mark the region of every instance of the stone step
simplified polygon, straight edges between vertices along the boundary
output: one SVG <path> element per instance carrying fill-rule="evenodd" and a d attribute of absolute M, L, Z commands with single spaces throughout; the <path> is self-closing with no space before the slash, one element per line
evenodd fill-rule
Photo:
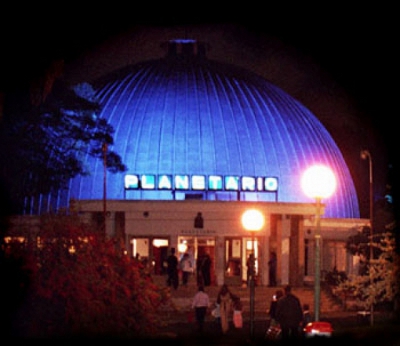
<path fill-rule="evenodd" d="M 185 320 L 185 315 L 192 311 L 191 306 L 192 300 L 197 290 L 195 280 L 191 280 L 187 287 L 179 286 L 178 289 L 169 288 L 171 296 L 171 303 L 164 309 L 166 314 L 179 312 Z M 276 287 L 256 286 L 254 300 L 255 319 L 266 319 L 268 310 L 272 297 L 278 289 L 283 289 L 283 287 Z M 312 313 L 314 306 L 314 287 L 293 287 L 292 292 L 299 297 L 302 304 L 308 304 Z M 245 318 L 250 309 L 250 290 L 246 285 L 240 286 L 230 285 L 229 287 L 232 292 L 240 297 L 243 305 L 243 314 Z M 342 306 L 332 300 L 328 294 L 321 287 L 320 304 L 320 311 L 321 315 L 325 312 L 331 313 L 337 311 L 342 311 Z M 205 287 L 205 291 L 209 294 L 212 306 L 216 301 L 220 286 L 214 285 Z M 161 287 L 166 286 L 166 276 L 154 276 L 153 281 Z"/>

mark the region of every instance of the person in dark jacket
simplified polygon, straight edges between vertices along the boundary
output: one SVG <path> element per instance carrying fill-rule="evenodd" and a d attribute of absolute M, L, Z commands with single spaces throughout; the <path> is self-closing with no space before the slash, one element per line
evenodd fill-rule
<path fill-rule="evenodd" d="M 178 259 L 175 254 L 175 248 L 171 248 L 171 252 L 166 261 L 167 261 L 167 276 L 168 274 L 167 281 L 167 286 L 171 286 L 175 289 L 177 289 L 179 284 L 179 280 L 178 265 L 179 264 Z"/>
<path fill-rule="evenodd" d="M 269 273 L 269 285 L 270 287 L 274 287 L 277 286 L 277 280 L 276 276 L 277 270 L 277 256 L 275 252 L 272 252 L 270 256 L 270 260 L 268 261 Z"/>
<path fill-rule="evenodd" d="M 270 326 L 274 326 L 279 325 L 279 324 L 276 319 L 276 309 L 278 300 L 283 296 L 283 291 L 281 290 L 277 290 L 273 296 L 271 301 L 270 304 L 269 308 L 267 312 L 270 318 Z"/>
<path fill-rule="evenodd" d="M 211 258 L 208 252 L 207 252 L 198 258 L 197 263 L 197 267 L 198 285 L 209 286 L 211 285 Z"/>
<path fill-rule="evenodd" d="M 303 319 L 303 311 L 302 306 L 298 297 L 294 295 L 291 291 L 291 286 L 287 285 L 284 289 L 284 296 L 277 301 L 275 317 L 281 328 L 282 339 L 292 339 L 299 338 L 301 335 L 300 331 Z"/>

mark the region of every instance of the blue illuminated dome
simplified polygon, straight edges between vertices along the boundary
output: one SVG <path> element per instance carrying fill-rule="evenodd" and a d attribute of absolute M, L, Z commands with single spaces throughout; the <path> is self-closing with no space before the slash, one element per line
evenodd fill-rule
<path fill-rule="evenodd" d="M 261 192 L 244 192 L 240 193 L 222 192 L 203 193 L 202 198 L 206 199 L 293 202 L 312 202 L 301 189 L 301 175 L 311 164 L 320 163 L 330 166 L 338 179 L 337 189 L 327 204 L 325 216 L 343 218 L 359 218 L 359 209 L 355 188 L 347 166 L 340 151 L 331 136 L 313 114 L 299 102 L 268 81 L 249 71 L 228 64 L 206 59 L 206 45 L 192 40 L 174 40 L 169 42 L 166 57 L 128 66 L 104 76 L 92 84 L 103 108 L 99 116 L 106 118 L 115 129 L 113 150 L 120 154 L 128 169 L 125 173 L 107 174 L 107 199 L 157 199 L 161 200 L 190 198 L 186 192 L 173 195 L 170 191 L 124 190 L 124 174 L 196 174 L 203 175 L 272 176 L 278 178 L 279 185 L 277 194 Z M 72 180 L 68 192 L 59 198 L 59 204 L 70 199 L 102 199 L 104 172 L 102 162 L 88 159 L 86 163 L 90 169 L 91 175 L 87 177 L 78 177 Z"/>

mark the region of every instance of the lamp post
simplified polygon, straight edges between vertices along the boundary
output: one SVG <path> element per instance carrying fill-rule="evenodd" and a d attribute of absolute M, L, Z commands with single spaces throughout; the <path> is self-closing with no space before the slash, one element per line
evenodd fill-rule
<path fill-rule="evenodd" d="M 106 183 L 107 179 L 107 153 L 108 147 L 107 143 L 103 143 L 102 147 L 103 157 L 103 224 L 104 236 L 106 233 L 106 221 L 107 207 L 106 203 L 107 199 L 106 193 L 107 189 Z"/>
<path fill-rule="evenodd" d="M 254 209 L 250 209 L 245 211 L 242 215 L 242 219 L 241 219 L 244 229 L 251 232 L 252 240 L 251 240 L 254 259 L 255 262 L 255 243 L 254 234 L 256 231 L 260 231 L 263 227 L 265 222 L 264 215 L 258 210 Z M 255 266 L 249 278 L 250 290 L 250 336 L 253 340 L 254 336 L 254 314 L 255 292 Z"/>
<path fill-rule="evenodd" d="M 314 320 L 319 322 L 320 308 L 320 287 L 321 257 L 320 253 L 321 229 L 320 223 L 321 219 L 321 202 L 322 198 L 327 198 L 332 195 L 336 187 L 336 179 L 334 174 L 328 167 L 321 165 L 315 165 L 306 170 L 302 177 L 301 184 L 304 192 L 308 197 L 316 199 L 316 219 L 315 242 L 315 262 L 314 285 Z"/>
<path fill-rule="evenodd" d="M 374 235 L 373 228 L 373 171 L 372 156 L 368 150 L 362 150 L 360 154 L 362 160 L 368 159 L 369 165 L 369 207 L 370 229 L 370 244 L 369 251 L 370 249 L 369 264 L 369 268 L 370 282 L 371 288 L 373 283 L 373 279 L 371 271 L 371 267 L 373 259 L 373 233 Z M 374 306 L 372 301 L 370 305 L 370 325 L 372 326 L 374 323 Z"/>

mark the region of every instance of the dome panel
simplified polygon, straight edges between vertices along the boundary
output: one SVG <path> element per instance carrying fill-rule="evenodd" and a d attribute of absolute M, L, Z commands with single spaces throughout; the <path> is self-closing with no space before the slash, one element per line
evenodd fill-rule
<path fill-rule="evenodd" d="M 295 99 L 268 81 L 246 70 L 231 65 L 208 60 L 204 57 L 184 59 L 176 55 L 127 67 L 105 76 L 94 83 L 94 88 L 103 107 L 100 116 L 108 120 L 115 129 L 113 150 L 119 153 L 128 167 L 128 173 L 143 174 L 185 174 L 263 176 L 276 176 L 279 180 L 278 200 L 284 202 L 311 202 L 300 189 L 301 174 L 312 164 L 319 163 L 329 165 L 334 171 L 338 179 L 338 188 L 327 204 L 325 217 L 359 218 L 359 209 L 355 188 L 348 169 L 337 146 L 328 132 L 313 114 Z M 70 185 L 69 197 L 80 199 L 102 199 L 103 165 L 88 158 L 91 176 L 74 178 Z M 107 174 L 107 199 L 124 199 L 124 174 Z M 264 193 L 252 194 L 244 198 L 270 201 L 272 196 Z M 160 192 L 151 194 L 152 198 L 166 199 L 171 198 L 171 193 Z M 150 194 L 130 192 L 128 198 L 143 198 Z"/>

